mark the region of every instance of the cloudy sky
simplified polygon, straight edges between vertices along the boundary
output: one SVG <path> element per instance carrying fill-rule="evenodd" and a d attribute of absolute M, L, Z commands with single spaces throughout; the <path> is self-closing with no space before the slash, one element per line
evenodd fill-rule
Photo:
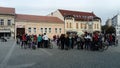
<path fill-rule="evenodd" d="M 117 14 L 120 13 L 120 0 L 0 0 L 0 6 L 3 7 L 12 7 L 16 9 L 16 13 L 23 14 L 41 15 L 45 15 L 49 14 L 49 13 L 54 11 L 58 9 L 76 10 L 78 11 L 93 12 L 102 19 L 102 24 L 104 24 L 107 19 L 112 17 Z"/>

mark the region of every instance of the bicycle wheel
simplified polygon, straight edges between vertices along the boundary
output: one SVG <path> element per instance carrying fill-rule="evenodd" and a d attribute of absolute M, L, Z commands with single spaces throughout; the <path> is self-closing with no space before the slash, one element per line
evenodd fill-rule
<path fill-rule="evenodd" d="M 103 52 L 104 50 L 104 46 L 103 45 L 99 45 L 98 49 L 99 49 L 100 52 Z"/>
<path fill-rule="evenodd" d="M 103 51 L 108 49 L 108 44 L 107 44 L 104 42 L 103 41 L 101 46 L 99 46 L 99 51 L 103 52 Z"/>

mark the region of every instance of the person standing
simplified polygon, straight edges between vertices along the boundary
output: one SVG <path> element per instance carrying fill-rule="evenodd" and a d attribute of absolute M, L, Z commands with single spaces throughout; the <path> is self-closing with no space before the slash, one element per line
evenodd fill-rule
<path fill-rule="evenodd" d="M 47 48 L 48 46 L 48 40 L 49 40 L 47 35 L 46 34 L 45 32 L 43 37 L 44 43 L 44 47 Z"/>
<path fill-rule="evenodd" d="M 39 33 L 38 39 L 37 37 L 38 47 L 37 45 L 38 48 L 42 47 L 42 37 Z"/>
<path fill-rule="evenodd" d="M 26 50 L 26 35 L 24 33 L 22 36 L 22 43 L 21 47 L 24 47 Z"/>
<path fill-rule="evenodd" d="M 62 50 L 64 49 L 65 37 L 65 35 L 63 34 L 61 34 L 60 39 L 61 45 L 60 46 Z"/>
<path fill-rule="evenodd" d="M 65 38 L 65 49 L 68 50 L 69 48 L 69 42 L 70 44 L 69 39 L 69 37 L 66 33 Z"/>

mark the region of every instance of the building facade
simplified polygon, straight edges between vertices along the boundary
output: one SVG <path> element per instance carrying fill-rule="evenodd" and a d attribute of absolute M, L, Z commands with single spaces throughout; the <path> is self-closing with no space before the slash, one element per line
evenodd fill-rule
<path fill-rule="evenodd" d="M 14 37 L 15 35 L 15 9 L 14 8 L 10 8 L 0 7 L 0 37 L 5 36 L 10 37 L 10 36 Z"/>
<path fill-rule="evenodd" d="M 2 36 L 6 37 L 10 36 L 8 37 L 14 37 L 15 39 L 17 34 L 21 34 L 22 36 L 22 34 L 37 35 L 45 33 L 47 34 L 49 38 L 52 38 L 54 34 L 55 35 L 59 35 L 64 33 L 64 22 L 58 18 L 57 17 L 45 16 L 30 15 L 22 14 L 16 14 L 15 12 L 15 8 L 1 7 L 0 8 L 0 34 L 1 38 Z"/>
<path fill-rule="evenodd" d="M 81 32 L 88 32 L 93 33 L 91 32 L 97 31 L 101 32 L 101 19 L 98 17 L 92 12 L 91 13 L 89 12 L 84 12 L 76 11 L 66 10 L 58 9 L 57 11 L 53 12 L 47 16 L 54 16 L 60 18 L 63 22 L 64 20 L 65 28 L 65 33 L 72 31 Z"/>
<path fill-rule="evenodd" d="M 16 14 L 15 12 L 15 8 L 12 8 L 0 7 L 0 36 L 5 36 L 16 37 L 17 34 L 30 34 L 30 35 L 34 34 L 38 35 L 39 34 L 47 33 L 47 34 L 51 39 L 53 36 L 54 35 L 58 35 L 69 32 L 88 32 L 93 33 L 91 32 L 97 31 L 101 32 L 101 19 L 98 17 L 92 12 L 91 13 L 89 12 L 83 12 L 67 10 L 58 9 L 57 11 L 53 12 L 50 14 L 46 16 L 29 15 L 23 14 Z"/>
<path fill-rule="evenodd" d="M 120 14 L 115 15 L 112 19 L 112 26 L 115 27 L 116 31 L 116 35 L 120 35 Z"/>
<path fill-rule="evenodd" d="M 51 37 L 52 39 L 53 35 L 60 35 L 64 33 L 64 22 L 58 18 L 57 17 L 43 16 L 29 15 L 17 14 L 16 17 L 16 34 L 25 34 L 23 33 L 30 35 L 37 35 L 46 33 L 50 39 Z"/>

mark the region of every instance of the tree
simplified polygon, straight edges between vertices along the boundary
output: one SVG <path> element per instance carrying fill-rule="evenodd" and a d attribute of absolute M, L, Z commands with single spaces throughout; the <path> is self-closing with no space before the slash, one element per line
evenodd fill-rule
<path fill-rule="evenodd" d="M 116 32 L 115 28 L 113 26 L 109 26 L 105 25 L 103 26 L 102 27 L 102 33 L 106 34 L 110 34 L 114 33 L 115 34 Z"/>

